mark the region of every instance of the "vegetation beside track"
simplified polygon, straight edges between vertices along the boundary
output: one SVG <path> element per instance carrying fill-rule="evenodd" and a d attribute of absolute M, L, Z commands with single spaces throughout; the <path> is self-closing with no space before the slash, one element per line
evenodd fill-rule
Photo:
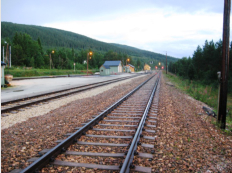
<path fill-rule="evenodd" d="M 208 85 L 204 85 L 196 81 L 185 79 L 181 77 L 175 75 L 171 73 L 166 74 L 164 71 L 163 73 L 176 87 L 195 99 L 200 101 L 208 105 L 213 108 L 216 114 L 217 114 L 218 96 L 218 89 L 215 88 L 215 87 Z M 227 106 L 228 111 L 229 109 L 228 115 L 226 119 L 226 122 L 228 127 L 227 131 L 230 132 L 232 131 L 232 93 L 228 93 Z M 216 124 L 216 120 L 215 118 L 215 122 Z"/>
<path fill-rule="evenodd" d="M 27 77 L 42 76 L 59 75 L 77 74 L 85 74 L 87 73 L 86 70 L 75 70 L 74 72 L 74 69 L 70 70 L 71 69 L 42 69 L 30 68 L 32 69 L 26 68 L 5 68 L 5 74 L 10 74 L 14 76 L 12 77 Z M 90 71 L 89 69 L 89 74 L 93 74 L 98 71 L 96 70 L 98 69 L 91 69 Z"/>

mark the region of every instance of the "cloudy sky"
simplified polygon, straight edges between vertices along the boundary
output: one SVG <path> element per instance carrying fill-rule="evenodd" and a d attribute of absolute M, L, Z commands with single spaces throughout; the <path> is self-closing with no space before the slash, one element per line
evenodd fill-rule
<path fill-rule="evenodd" d="M 1 0 L 1 21 L 13 22 L 14 23 L 36 25 L 56 28 L 69 31 L 109 43 L 117 43 L 126 45 L 163 54 L 167 54 L 171 56 L 179 58 L 191 56 L 198 45 L 202 46 L 206 40 L 217 42 L 222 36 L 224 0 L 64 0 Z"/>

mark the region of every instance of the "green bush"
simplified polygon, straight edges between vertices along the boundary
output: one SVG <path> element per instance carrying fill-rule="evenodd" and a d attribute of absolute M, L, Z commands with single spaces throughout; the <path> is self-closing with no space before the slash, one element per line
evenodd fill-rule
<path fill-rule="evenodd" d="M 205 85 L 200 82 L 196 81 L 185 80 L 182 78 L 181 77 L 168 74 L 166 76 L 171 82 L 175 84 L 176 87 L 184 91 L 189 95 L 195 99 L 205 103 L 217 111 L 218 97 L 218 83 L 213 83 L 210 85 Z M 228 93 L 227 110 L 228 108 L 229 112 L 227 118 L 227 123 L 231 123 L 232 125 L 232 93 Z"/>

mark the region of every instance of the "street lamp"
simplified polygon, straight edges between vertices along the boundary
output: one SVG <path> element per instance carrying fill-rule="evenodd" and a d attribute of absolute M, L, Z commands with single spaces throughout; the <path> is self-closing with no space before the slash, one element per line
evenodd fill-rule
<path fill-rule="evenodd" d="M 3 42 L 7 45 L 6 50 L 6 58 L 5 58 L 4 57 L 4 51 L 3 54 L 3 61 L 4 63 L 4 58 L 5 60 L 5 62 L 9 67 L 8 54 L 7 55 L 8 47 L 8 43 L 5 41 Z"/>
<path fill-rule="evenodd" d="M 87 76 L 88 74 L 88 60 L 91 59 L 92 54 L 93 56 L 93 51 L 92 53 L 91 51 L 87 53 Z"/>
<path fill-rule="evenodd" d="M 126 66 L 128 61 L 129 64 L 130 60 L 129 57 L 126 61 Z"/>
<path fill-rule="evenodd" d="M 55 54 L 54 53 L 54 50 L 52 50 L 50 54 L 50 71 L 51 69 L 51 53 Z"/>

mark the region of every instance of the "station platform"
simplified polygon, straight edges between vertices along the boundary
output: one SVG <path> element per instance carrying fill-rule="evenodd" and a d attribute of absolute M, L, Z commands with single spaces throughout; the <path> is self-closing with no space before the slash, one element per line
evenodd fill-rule
<path fill-rule="evenodd" d="M 100 82 L 114 79 L 119 78 L 136 75 L 136 73 L 125 73 L 118 75 L 102 76 L 98 75 L 82 76 L 68 76 L 70 77 L 64 76 L 57 77 L 31 78 L 24 78 L 21 80 L 14 80 L 10 82 L 11 87 L 3 88 L 1 88 L 1 102 L 9 101 L 11 100 L 23 98 L 37 95 L 39 94 L 52 92 L 61 90 L 73 87 L 85 85 Z"/>

